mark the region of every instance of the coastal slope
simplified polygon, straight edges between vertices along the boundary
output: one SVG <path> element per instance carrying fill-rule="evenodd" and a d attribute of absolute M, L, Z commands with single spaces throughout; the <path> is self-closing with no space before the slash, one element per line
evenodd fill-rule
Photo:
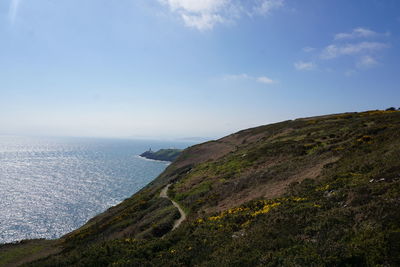
<path fill-rule="evenodd" d="M 245 130 L 220 139 L 193 146 L 183 151 L 179 156 L 161 175 L 142 190 L 120 204 L 95 217 L 82 227 L 58 240 L 62 251 L 40 260 L 32 262 L 30 266 L 128 266 L 293 266 L 370 266 L 375 265 L 396 266 L 400 264 L 400 154 L 400 111 L 377 111 L 348 113 L 293 120 Z M 182 215 L 169 199 L 179 204 L 188 216 L 173 232 L 174 224 Z"/>

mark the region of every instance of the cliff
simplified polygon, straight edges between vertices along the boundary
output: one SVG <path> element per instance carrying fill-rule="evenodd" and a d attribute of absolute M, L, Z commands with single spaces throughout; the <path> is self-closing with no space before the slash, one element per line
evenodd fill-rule
<path fill-rule="evenodd" d="M 374 265 L 399 266 L 400 259 L 400 111 L 369 111 L 368 112 L 339 114 L 288 121 L 245 130 L 220 139 L 188 148 L 155 180 L 132 197 L 92 219 L 87 224 L 57 241 L 61 251 L 51 256 L 31 263 L 32 266 L 91 266 L 259 266 L 370 266 Z M 181 215 L 171 200 L 182 208 L 188 218 L 172 231 L 174 225 Z"/>

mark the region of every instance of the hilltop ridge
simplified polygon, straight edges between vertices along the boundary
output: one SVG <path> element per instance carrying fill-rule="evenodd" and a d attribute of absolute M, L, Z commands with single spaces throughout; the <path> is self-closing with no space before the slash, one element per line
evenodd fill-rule
<path fill-rule="evenodd" d="M 400 112 L 394 110 L 380 111 L 357 112 L 291 120 L 244 130 L 219 139 L 190 147 L 181 152 L 179 156 L 158 178 L 127 200 L 90 220 L 87 224 L 57 241 L 61 251 L 47 258 L 32 262 L 31 266 L 69 266 L 73 265 L 120 266 L 230 266 L 234 265 L 247 266 L 335 266 L 346 265 L 369 266 L 376 265 L 395 266 L 400 264 L 400 124 Z M 186 220 L 172 232 L 175 223 L 182 215 L 168 198 L 181 205 L 187 215 Z M 160 192 L 170 184 L 166 192 L 169 198 L 160 197 Z"/>

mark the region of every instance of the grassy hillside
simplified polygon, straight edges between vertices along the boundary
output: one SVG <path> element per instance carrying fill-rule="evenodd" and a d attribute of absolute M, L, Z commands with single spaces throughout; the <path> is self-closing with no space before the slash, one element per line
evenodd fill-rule
<path fill-rule="evenodd" d="M 119 205 L 94 218 L 84 226 L 59 240 L 62 252 L 32 263 L 31 266 L 92 266 L 185 266 L 189 265 L 208 266 L 394 266 L 400 265 L 400 111 L 371 111 L 359 113 L 348 113 L 287 121 L 242 131 L 220 139 L 188 148 L 154 181 L 142 190 Z M 169 196 L 182 206 L 189 216 L 176 230 L 171 231 L 174 222 L 180 215 L 168 199 L 159 197 L 160 191 L 170 183 Z"/>

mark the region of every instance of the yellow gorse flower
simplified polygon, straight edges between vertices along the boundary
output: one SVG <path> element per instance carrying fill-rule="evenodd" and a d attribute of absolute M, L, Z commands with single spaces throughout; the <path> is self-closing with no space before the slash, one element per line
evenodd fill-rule
<path fill-rule="evenodd" d="M 254 216 L 261 215 L 259 214 L 264 214 L 268 213 L 271 209 L 272 208 L 280 205 L 281 203 L 278 202 L 278 203 L 269 204 L 265 205 L 262 209 L 252 213 L 251 215 Z"/>

